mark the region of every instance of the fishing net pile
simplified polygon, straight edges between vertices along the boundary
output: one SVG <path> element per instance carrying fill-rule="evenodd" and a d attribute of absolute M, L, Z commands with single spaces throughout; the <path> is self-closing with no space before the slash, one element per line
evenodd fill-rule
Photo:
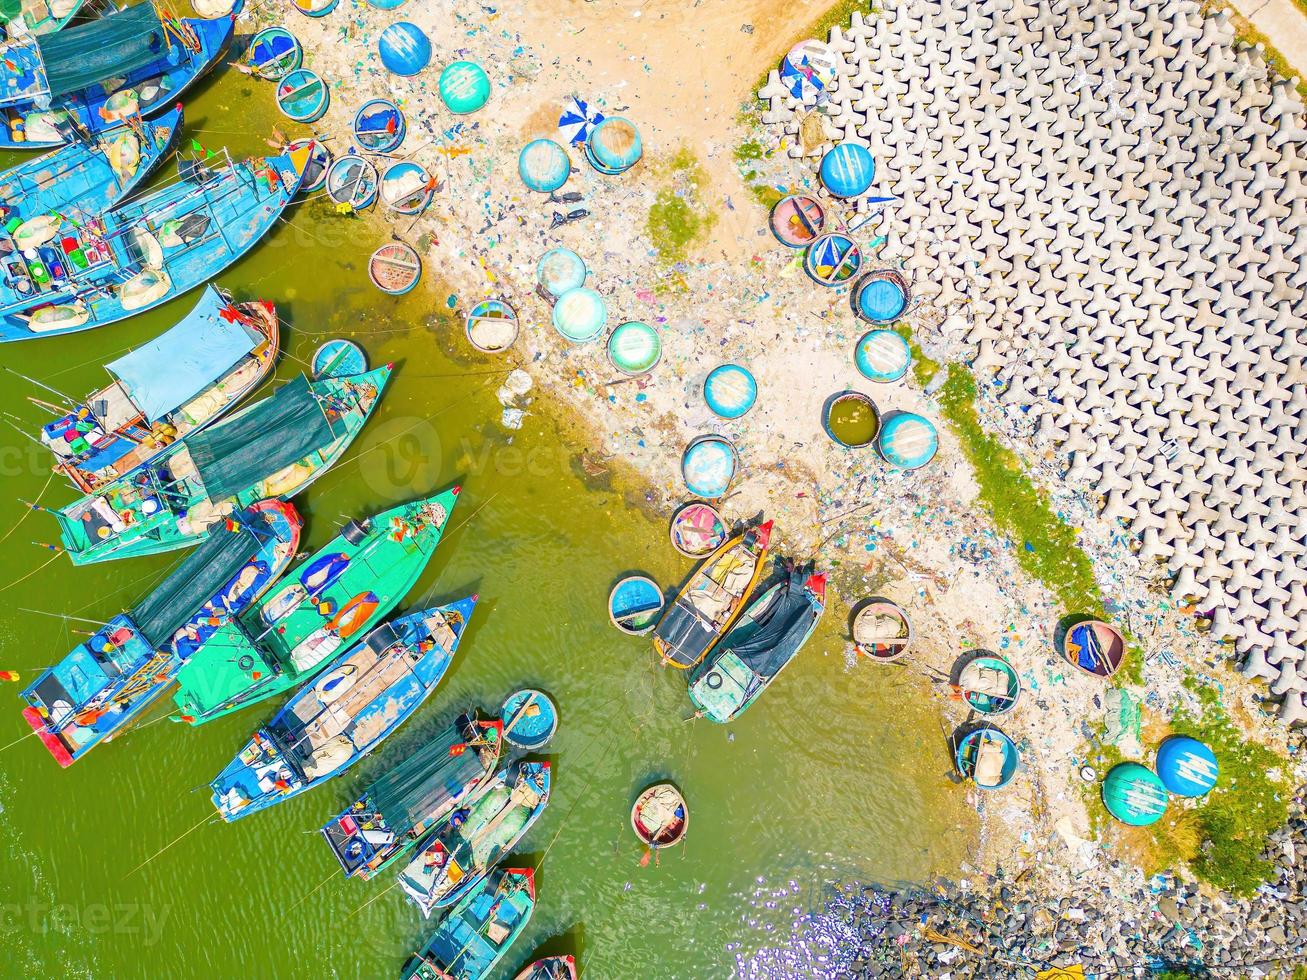
<path fill-rule="evenodd" d="M 835 80 L 822 104 L 804 106 L 774 73 L 759 94 L 770 103 L 763 120 L 786 129 L 793 155 L 815 159 L 834 140 L 869 145 L 879 168 L 875 194 L 898 196 L 878 230 L 889 238 L 879 257 L 913 274 L 912 288 L 942 319 L 937 338 L 965 350 L 982 383 L 998 375 L 999 400 L 1015 426 L 1057 453 L 1069 484 L 1097 493 L 1105 519 L 1122 522 L 1135 537 L 1142 558 L 1164 563 L 1176 595 L 1210 619 L 1213 638 L 1232 640 L 1247 674 L 1267 680 L 1286 720 L 1307 719 L 1307 474 L 1300 454 L 1307 435 L 1307 379 L 1303 370 L 1307 234 L 1303 103 L 1291 83 L 1275 79 L 1255 51 L 1236 48 L 1226 15 L 1204 16 L 1194 0 L 1059 0 L 1037 5 L 1010 0 L 981 4 L 904 0 L 831 33 Z M 808 138 L 818 122 L 827 142 Z"/>

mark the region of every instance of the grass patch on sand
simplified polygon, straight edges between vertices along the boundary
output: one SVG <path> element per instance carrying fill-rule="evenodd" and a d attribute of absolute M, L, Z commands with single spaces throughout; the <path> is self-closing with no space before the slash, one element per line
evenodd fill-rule
<path fill-rule="evenodd" d="M 687 260 L 692 245 L 708 231 L 716 218 L 702 201 L 702 192 L 707 183 L 707 174 L 695 155 L 683 146 L 659 171 L 664 183 L 657 192 L 654 203 L 650 206 L 646 222 L 646 232 L 664 264 L 673 264 Z"/>
<path fill-rule="evenodd" d="M 1251 893 L 1274 872 L 1273 865 L 1262 857 L 1268 835 L 1286 822 L 1291 788 L 1282 771 L 1283 761 L 1270 748 L 1248 739 L 1223 706 L 1215 688 L 1197 687 L 1200 711 L 1181 710 L 1168 720 L 1149 714 L 1140 737 L 1147 749 L 1154 749 L 1170 734 L 1188 735 L 1212 747 L 1221 768 L 1216 787 L 1204 798 L 1191 802 L 1172 796 L 1163 818 L 1148 827 L 1130 827 L 1113 820 L 1102 803 L 1100 781 L 1086 786 L 1086 801 L 1092 827 L 1109 842 L 1114 850 L 1148 874 L 1187 868 L 1200 880 L 1243 897 Z M 1102 741 L 1106 728 L 1100 723 L 1094 730 L 1102 745 L 1097 760 L 1100 779 L 1115 765 L 1125 760 L 1117 746 Z"/>

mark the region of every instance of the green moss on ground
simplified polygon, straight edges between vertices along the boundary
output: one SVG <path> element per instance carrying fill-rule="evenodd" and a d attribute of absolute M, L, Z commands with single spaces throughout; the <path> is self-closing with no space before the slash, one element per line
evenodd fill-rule
<path fill-rule="evenodd" d="M 664 185 L 657 191 L 654 203 L 650 207 L 646 222 L 646 232 L 664 264 L 674 264 L 688 259 L 692 245 L 704 235 L 715 221 L 715 216 L 702 201 L 702 193 L 707 183 L 707 175 L 697 158 L 688 148 L 683 147 L 658 170 Z"/>
<path fill-rule="evenodd" d="M 1220 10 L 1226 10 L 1238 41 L 1251 47 L 1259 44 L 1263 47 L 1262 57 L 1273 72 L 1284 79 L 1300 78 L 1296 87 L 1300 95 L 1307 98 L 1307 66 L 1294 66 L 1251 21 L 1242 15 L 1226 0 L 1202 0 L 1201 8 L 1204 15 L 1209 16 Z M 1307 16 L 1307 0 L 1293 0 L 1294 4 Z"/>

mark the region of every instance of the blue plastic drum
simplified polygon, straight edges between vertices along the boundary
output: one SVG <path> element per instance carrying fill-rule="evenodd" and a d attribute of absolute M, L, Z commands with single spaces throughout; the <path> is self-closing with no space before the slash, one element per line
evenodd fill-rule
<path fill-rule="evenodd" d="M 854 355 L 855 364 L 859 372 L 870 380 L 883 383 L 894 382 L 904 377 L 911 363 L 911 351 L 907 340 L 895 331 L 885 329 L 871 330 L 862 336 L 856 344 Z"/>
<path fill-rule="evenodd" d="M 426 68 L 432 58 L 432 45 L 425 33 L 413 23 L 401 21 L 391 25 L 382 32 L 378 40 L 378 51 L 383 65 L 391 73 L 402 76 L 412 76 Z"/>
<path fill-rule="evenodd" d="M 737 419 L 746 414 L 755 404 L 758 390 L 756 380 L 748 370 L 737 364 L 727 364 L 714 369 L 707 377 L 704 384 L 704 398 L 710 410 L 721 419 Z"/>
<path fill-rule="evenodd" d="M 597 338 L 603 333 L 607 320 L 606 303 L 597 291 L 584 287 L 570 289 L 559 298 L 553 309 L 552 320 L 554 327 L 565 339 L 574 344 L 586 343 Z"/>
<path fill-rule="evenodd" d="M 1156 771 L 1166 789 L 1176 795 L 1186 797 L 1200 797 L 1206 795 L 1216 784 L 1219 768 L 1215 754 L 1206 744 L 1187 736 L 1172 736 L 1164 741 L 1157 751 Z"/>
<path fill-rule="evenodd" d="M 720 436 L 711 435 L 697 438 L 685 449 L 682 460 L 682 475 L 687 487 L 694 494 L 709 500 L 724 496 L 735 474 L 738 463 L 738 456 L 732 443 Z"/>
<path fill-rule="evenodd" d="M 879 454 L 896 469 L 911 470 L 923 466 L 933 458 L 938 449 L 938 434 L 933 424 L 923 417 L 913 413 L 899 412 L 883 420 L 878 438 L 877 447 Z"/>
<path fill-rule="evenodd" d="M 539 262 L 537 268 L 537 280 L 547 293 L 556 300 L 568 291 L 578 288 L 584 284 L 587 274 L 585 262 L 574 252 L 569 249 L 560 247 L 546 252 Z"/>
<path fill-rule="evenodd" d="M 832 147 L 823 157 L 820 166 L 820 176 L 824 185 L 832 195 L 842 198 L 854 198 L 865 194 L 871 187 L 875 171 L 874 161 L 869 150 L 860 144 L 845 142 Z"/>
<path fill-rule="evenodd" d="M 551 193 L 564 186 L 570 174 L 571 162 L 564 148 L 555 141 L 547 139 L 536 139 L 527 144 L 519 154 L 518 167 L 520 178 L 528 189 L 542 193 Z"/>

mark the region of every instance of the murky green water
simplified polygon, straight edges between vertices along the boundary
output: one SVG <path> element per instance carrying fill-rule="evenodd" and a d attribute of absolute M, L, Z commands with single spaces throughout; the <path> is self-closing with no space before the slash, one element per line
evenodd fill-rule
<path fill-rule="evenodd" d="M 715 977 L 731 975 L 737 954 L 775 943 L 820 883 L 837 877 L 916 878 L 956 861 L 963 847 L 937 721 L 908 672 L 844 665 L 839 603 L 795 666 L 730 730 L 702 721 L 686 724 L 685 677 L 655 668 L 648 643 L 619 636 L 605 620 L 607 590 L 622 572 L 638 567 L 665 583 L 679 582 L 691 568 L 670 549 L 665 525 L 628 508 L 620 492 L 589 492 L 575 473 L 574 452 L 545 413 L 531 415 L 510 440 L 495 393 L 508 362 L 445 356 L 471 348 L 425 324 L 448 293 L 421 290 L 399 302 L 368 286 L 363 264 L 383 233 L 311 202 L 220 281 L 241 298 L 274 298 L 289 325 L 279 378 L 290 378 L 327 336 L 349 335 L 364 344 L 374 364 L 393 359 L 400 367 L 379 411 L 347 458 L 299 500 L 310 548 L 326 542 L 343 516 L 367 513 L 455 480 L 466 487 L 450 533 L 409 602 L 479 591 L 477 617 L 441 690 L 394 738 L 343 778 L 233 826 L 212 823 L 206 784 L 276 705 L 265 704 L 193 731 L 170 723 L 161 703 L 143 725 L 62 772 L 22 724 L 16 684 L 0 687 L 0 811 L 0 975 L 367 977 L 391 977 L 431 929 L 402 899 L 391 874 L 369 884 L 344 880 L 316 829 L 375 775 L 468 705 L 493 708 L 513 689 L 529 684 L 550 691 L 562 709 L 562 728 L 550 749 L 556 776 L 553 801 L 515 861 L 541 865 L 538 913 L 499 973 L 511 976 L 539 950 L 576 952 L 588 977 Z M 75 624 L 19 608 L 104 619 L 132 604 L 178 557 L 168 555 L 75 569 L 62 557 L 0 595 L 0 668 L 20 669 L 26 680 L 76 643 Z M 78 396 L 103 381 L 102 362 L 161 331 L 191 306 L 189 296 L 157 313 L 102 330 L 0 349 L 0 362 Z M 35 513 L 10 533 L 47 479 L 47 456 L 0 425 L 0 588 L 52 557 L 28 542 L 56 540 L 52 520 Z M 188 120 L 204 145 L 261 152 L 271 93 L 228 73 L 187 105 Z M 636 791 L 651 780 L 670 777 L 684 789 L 693 812 L 689 842 L 646 869 L 626 819 Z M 0 410 L 38 421 L 23 382 L 0 380 Z M 770 909 L 757 893 L 785 883 L 790 895 Z M 42 501 L 64 504 L 71 492 L 51 484 Z"/>

